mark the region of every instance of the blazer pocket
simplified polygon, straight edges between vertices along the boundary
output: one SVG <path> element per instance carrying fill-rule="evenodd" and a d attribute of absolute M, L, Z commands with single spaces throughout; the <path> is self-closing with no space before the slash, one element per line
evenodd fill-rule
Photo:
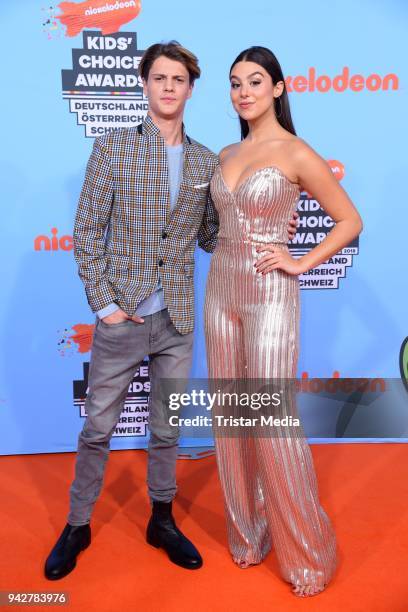
<path fill-rule="evenodd" d="M 184 268 L 184 274 L 186 279 L 191 280 L 194 278 L 194 272 L 195 264 L 192 262 L 188 262 L 190 263 L 185 263 Z"/>
<path fill-rule="evenodd" d="M 109 252 L 107 262 L 107 272 L 114 273 L 112 274 L 119 273 L 124 273 L 128 274 L 130 270 L 130 260 L 129 256 L 110 253 Z"/>
<path fill-rule="evenodd" d="M 109 323 L 111 324 L 106 323 L 101 319 L 99 322 L 101 326 L 108 329 L 111 328 L 118 328 L 126 326 L 131 322 L 133 322 L 134 321 L 128 320 L 123 321 L 116 323 Z"/>

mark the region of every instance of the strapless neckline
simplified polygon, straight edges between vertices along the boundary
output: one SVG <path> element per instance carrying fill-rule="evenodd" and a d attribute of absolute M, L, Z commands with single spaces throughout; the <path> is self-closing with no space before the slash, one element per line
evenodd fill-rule
<path fill-rule="evenodd" d="M 233 196 L 245 185 L 253 178 L 258 174 L 263 171 L 270 169 L 276 170 L 286 181 L 298 191 L 300 192 L 300 189 L 297 183 L 292 182 L 286 175 L 278 166 L 274 165 L 270 165 L 259 168 L 252 172 L 248 177 L 232 190 L 228 186 L 224 178 L 223 173 L 221 167 L 221 163 L 218 166 L 220 176 L 225 187 L 229 194 Z"/>

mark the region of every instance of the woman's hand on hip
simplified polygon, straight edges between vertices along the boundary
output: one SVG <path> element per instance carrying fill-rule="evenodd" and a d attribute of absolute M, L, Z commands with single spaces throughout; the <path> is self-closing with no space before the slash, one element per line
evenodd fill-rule
<path fill-rule="evenodd" d="M 300 261 L 292 257 L 289 252 L 280 248 L 275 245 L 264 245 L 266 246 L 256 248 L 258 253 L 265 253 L 254 265 L 258 273 L 264 275 L 276 269 L 280 269 L 290 275 L 298 275 L 304 272 L 304 270 Z"/>

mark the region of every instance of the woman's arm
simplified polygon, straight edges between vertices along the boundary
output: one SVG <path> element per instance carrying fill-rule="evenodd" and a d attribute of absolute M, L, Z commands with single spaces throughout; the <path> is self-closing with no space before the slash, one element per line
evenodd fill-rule
<path fill-rule="evenodd" d="M 277 247 L 270 246 L 258 248 L 258 252 L 268 251 L 269 253 L 257 261 L 255 265 L 258 271 L 264 273 L 280 268 L 290 274 L 301 274 L 317 266 L 328 259 L 350 243 L 362 230 L 363 224 L 360 215 L 345 191 L 336 179 L 326 161 L 322 158 L 309 146 L 303 141 L 299 139 L 293 152 L 293 157 L 299 184 L 318 201 L 321 206 L 335 222 L 336 224 L 323 241 L 299 259 L 295 259 L 286 251 L 282 251 Z"/>

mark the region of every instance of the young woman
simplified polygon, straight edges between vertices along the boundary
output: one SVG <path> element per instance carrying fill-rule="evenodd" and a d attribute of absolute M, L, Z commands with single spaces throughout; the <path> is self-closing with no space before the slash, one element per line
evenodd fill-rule
<path fill-rule="evenodd" d="M 335 178 L 326 162 L 296 134 L 292 123 L 282 70 L 274 54 L 265 47 L 251 47 L 238 55 L 230 70 L 231 101 L 240 119 L 242 137 L 241 142 L 229 145 L 220 152 L 220 163 L 211 181 L 211 194 L 219 215 L 220 225 L 217 244 L 211 263 L 206 293 L 205 316 L 209 377 L 213 379 L 295 379 L 297 369 L 299 306 L 298 275 L 324 262 L 352 241 L 362 230 L 361 218 L 347 195 Z M 274 545 L 283 577 L 293 585 L 293 592 L 300 596 L 314 595 L 322 591 L 331 578 L 336 566 L 336 540 L 330 521 L 319 503 L 316 478 L 310 449 L 303 435 L 261 436 L 244 434 L 226 437 L 219 426 L 215 439 L 218 468 L 225 502 L 229 543 L 234 560 L 242 569 L 260 562 Z M 323 241 L 300 259 L 293 259 L 287 247 L 287 226 L 295 208 L 302 188 L 311 193 L 337 224 Z"/>

